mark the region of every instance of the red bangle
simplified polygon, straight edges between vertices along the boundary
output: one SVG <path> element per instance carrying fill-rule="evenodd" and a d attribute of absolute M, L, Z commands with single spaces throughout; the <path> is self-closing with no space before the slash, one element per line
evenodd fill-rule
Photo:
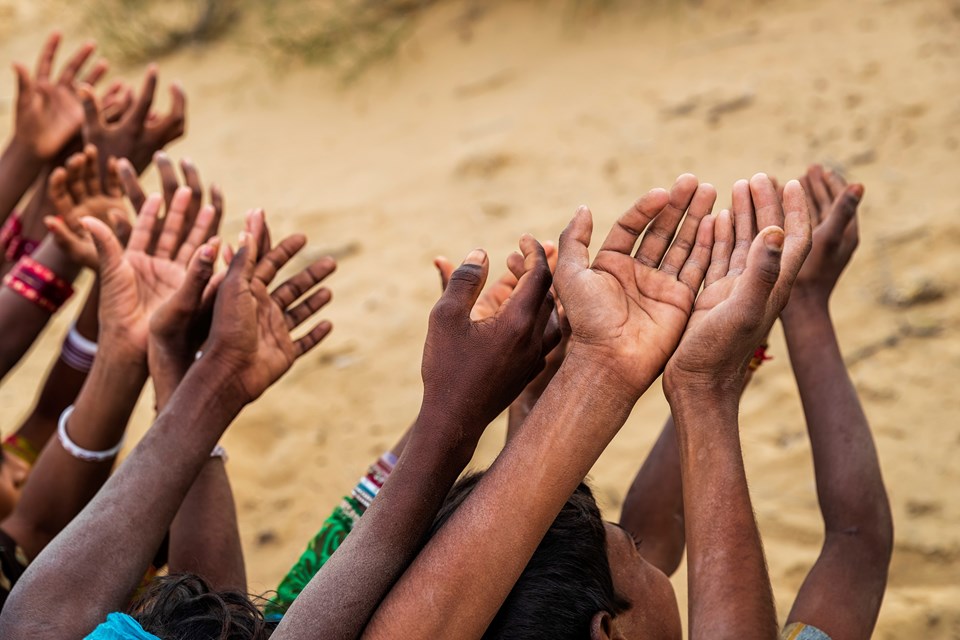
<path fill-rule="evenodd" d="M 67 282 L 55 274 L 52 270 L 27 256 L 23 256 L 3 280 L 4 285 L 52 314 L 58 309 L 69 299 L 73 292 L 72 286 Z"/>
<path fill-rule="evenodd" d="M 23 230 L 21 216 L 18 212 L 13 212 L 0 229 L 0 248 L 7 261 L 14 261 L 19 259 L 25 255 L 30 256 L 40 244 L 36 241 L 23 237 L 22 232 Z"/>
<path fill-rule="evenodd" d="M 751 371 L 756 371 L 761 366 L 763 362 L 774 359 L 772 356 L 767 355 L 768 344 L 763 344 L 757 347 L 751 360 L 748 366 Z"/>

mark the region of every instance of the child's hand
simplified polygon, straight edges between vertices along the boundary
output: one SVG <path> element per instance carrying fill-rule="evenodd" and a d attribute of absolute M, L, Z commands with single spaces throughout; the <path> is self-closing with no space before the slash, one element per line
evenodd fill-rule
<path fill-rule="evenodd" d="M 727 211 L 706 219 L 697 242 L 713 245 L 712 256 L 704 284 L 677 350 L 668 363 L 664 375 L 664 390 L 669 398 L 688 389 L 717 389 L 729 392 L 733 400 L 739 397 L 747 364 L 756 347 L 767 333 L 790 295 L 790 289 L 810 249 L 811 239 L 810 220 L 803 191 L 798 181 L 790 181 L 784 189 L 782 206 L 772 182 L 762 173 L 748 181 L 740 181 L 734 185 L 733 216 Z"/>
<path fill-rule="evenodd" d="M 75 154 L 68 159 L 66 168 L 60 167 L 54 170 L 49 180 L 48 193 L 58 215 L 44 217 L 44 223 L 62 251 L 76 264 L 98 270 L 99 258 L 92 238 L 80 221 L 86 217 L 93 217 L 103 222 L 125 243 L 130 231 L 129 217 L 123 199 L 115 163 L 108 164 L 107 174 L 101 183 L 96 147 L 88 144 L 82 153 Z"/>
<path fill-rule="evenodd" d="M 800 180 L 806 193 L 813 231 L 811 251 L 798 275 L 785 313 L 807 301 L 822 305 L 826 304 L 842 272 L 849 262 L 859 242 L 857 210 L 865 188 L 860 184 L 849 184 L 837 173 L 829 170 L 825 171 L 820 165 L 812 165 Z"/>
<path fill-rule="evenodd" d="M 18 90 L 16 102 L 15 138 L 25 144 L 39 160 L 48 161 L 56 157 L 80 131 L 83 120 L 83 110 L 76 88 L 75 80 L 81 69 L 92 54 L 95 47 L 93 42 L 82 45 L 63 68 L 58 79 L 54 81 L 51 77 L 54 58 L 62 36 L 55 31 L 48 39 L 39 57 L 35 77 L 31 77 L 25 66 L 19 63 L 13 64 L 18 82 Z M 96 84 L 106 72 L 108 64 L 101 59 L 90 69 L 83 81 L 90 86 Z"/>

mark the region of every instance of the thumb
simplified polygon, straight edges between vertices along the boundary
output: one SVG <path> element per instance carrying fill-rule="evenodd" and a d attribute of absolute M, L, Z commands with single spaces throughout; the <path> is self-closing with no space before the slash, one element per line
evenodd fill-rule
<path fill-rule="evenodd" d="M 853 184 L 845 187 L 840 198 L 835 201 L 827 218 L 824 225 L 829 237 L 839 242 L 848 224 L 856 215 L 859 204 L 864 192 L 863 186 L 859 184 Z"/>
<path fill-rule="evenodd" d="M 95 96 L 91 88 L 87 85 L 82 85 L 76 90 L 79 96 L 84 110 L 84 130 L 88 131 L 92 129 L 100 127 L 102 123 L 99 110 Z"/>
<path fill-rule="evenodd" d="M 756 304 L 765 304 L 778 281 L 781 269 L 781 258 L 784 241 L 784 231 L 780 227 L 770 226 L 763 229 L 754 239 L 749 250 L 746 268 L 741 277 L 745 278 L 746 289 L 751 300 Z"/>
<path fill-rule="evenodd" d="M 581 206 L 559 238 L 558 257 L 555 275 L 555 285 L 559 295 L 563 297 L 562 284 L 577 273 L 589 268 L 590 264 L 588 247 L 590 242 L 593 227 L 592 214 L 586 206 Z"/>
<path fill-rule="evenodd" d="M 253 244 L 253 238 L 251 234 L 245 231 L 240 233 L 238 251 L 232 256 L 225 280 L 230 281 L 240 279 L 248 282 L 252 281 L 255 272 L 256 260 L 256 250 Z"/>
<path fill-rule="evenodd" d="M 482 249 L 475 249 L 469 253 L 461 266 L 451 273 L 446 288 L 437 305 L 437 310 L 444 309 L 456 315 L 467 317 L 479 297 L 487 278 L 489 267 L 489 262 L 486 252 Z"/>
<path fill-rule="evenodd" d="M 214 273 L 214 266 L 219 251 L 220 241 L 219 237 L 214 237 L 195 251 L 188 264 L 184 282 L 175 295 L 177 299 L 177 304 L 179 308 L 195 311 L 199 309 L 208 285 Z"/>
<path fill-rule="evenodd" d="M 14 62 L 13 67 L 17 80 L 17 102 L 18 106 L 23 106 L 30 91 L 31 82 L 29 73 L 24 65 Z"/>
<path fill-rule="evenodd" d="M 443 256 L 439 256 L 434 259 L 434 264 L 440 274 L 442 291 L 445 291 L 451 276 L 454 270 L 454 266 L 450 260 Z"/>
<path fill-rule="evenodd" d="M 87 216 L 81 219 L 82 225 L 91 235 L 99 257 L 101 275 L 108 273 L 117 267 L 122 259 L 123 249 L 114 233 L 107 224 L 91 216 Z"/>

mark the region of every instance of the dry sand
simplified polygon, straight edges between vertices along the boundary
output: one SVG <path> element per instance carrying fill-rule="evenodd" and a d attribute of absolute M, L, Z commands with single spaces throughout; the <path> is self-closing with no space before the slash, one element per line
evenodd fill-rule
<path fill-rule="evenodd" d="M 236 233 L 242 209 L 266 206 L 277 234 L 304 230 L 315 253 L 340 255 L 329 314 L 336 327 L 333 335 L 242 417 L 226 436 L 252 590 L 272 589 L 332 507 L 374 457 L 389 446 L 417 412 L 420 391 L 419 361 L 427 313 L 439 290 L 431 259 L 439 253 L 457 258 L 482 245 L 499 265 L 524 230 L 554 240 L 578 204 L 589 203 L 602 230 L 637 196 L 687 170 L 716 184 L 724 202 L 735 179 L 763 170 L 785 179 L 798 175 L 811 160 L 837 163 L 866 185 L 860 250 L 834 298 L 833 312 L 852 374 L 872 423 L 895 516 L 896 550 L 876 638 L 960 638 L 960 502 L 958 485 L 960 344 L 957 250 L 960 246 L 960 4 L 955 0 L 867 0 L 849 3 L 814 1 L 716 3 L 658 11 L 625 7 L 589 24 L 570 25 L 557 2 L 506 3 L 465 24 L 459 4 L 432 10 L 400 53 L 347 88 L 326 68 L 269 63 L 242 33 L 209 48 L 187 50 L 162 61 L 161 80 L 182 79 L 190 99 L 189 135 L 171 153 L 193 157 L 206 177 L 223 184 L 229 205 L 228 236 Z M 778 327 L 771 342 L 774 361 L 764 366 L 742 403 L 743 449 L 781 617 L 820 548 L 821 530 L 805 424 Z M 658 388 L 652 388 L 591 474 L 609 518 L 615 517 L 629 482 L 656 436 L 667 409 Z M 58 4 L 0 1 L 0 60 L 32 59 L 47 29 L 69 25 Z M 62 314 L 30 357 L 1 389 L 5 432 L 16 425 L 67 326 Z M 485 435 L 474 465 L 486 466 L 503 442 L 500 421 Z M 0 87 L 0 127 L 10 125 L 11 78 Z M 141 434 L 150 419 L 148 391 L 132 431 Z M 684 569 L 674 580 L 685 606 Z M 71 30 L 69 45 L 86 34 Z"/>

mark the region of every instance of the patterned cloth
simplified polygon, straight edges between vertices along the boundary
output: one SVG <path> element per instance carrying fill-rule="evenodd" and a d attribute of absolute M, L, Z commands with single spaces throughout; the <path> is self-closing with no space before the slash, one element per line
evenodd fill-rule
<path fill-rule="evenodd" d="M 39 450 L 27 439 L 16 434 L 12 434 L 3 440 L 2 447 L 4 451 L 21 459 L 31 466 L 35 463 L 39 454 Z"/>
<path fill-rule="evenodd" d="M 801 623 L 792 623 L 785 628 L 781 633 L 780 640 L 832 640 L 827 634 L 815 627 Z"/>
<path fill-rule="evenodd" d="M 13 587 L 25 571 L 29 562 L 25 553 L 8 534 L 0 529 L 0 611 L 2 609 L 6 599 Z"/>
<path fill-rule="evenodd" d="M 269 621 L 279 621 L 299 594 L 339 547 L 365 511 L 370 505 L 396 464 L 396 456 L 388 452 L 374 463 L 349 496 L 345 497 L 325 521 L 297 562 L 290 570 L 281 582 L 276 591 L 276 595 L 264 608 L 265 618 Z"/>
<path fill-rule="evenodd" d="M 156 636 L 145 631 L 135 619 L 125 613 L 109 613 L 105 622 L 100 624 L 85 640 L 162 640 Z"/>

